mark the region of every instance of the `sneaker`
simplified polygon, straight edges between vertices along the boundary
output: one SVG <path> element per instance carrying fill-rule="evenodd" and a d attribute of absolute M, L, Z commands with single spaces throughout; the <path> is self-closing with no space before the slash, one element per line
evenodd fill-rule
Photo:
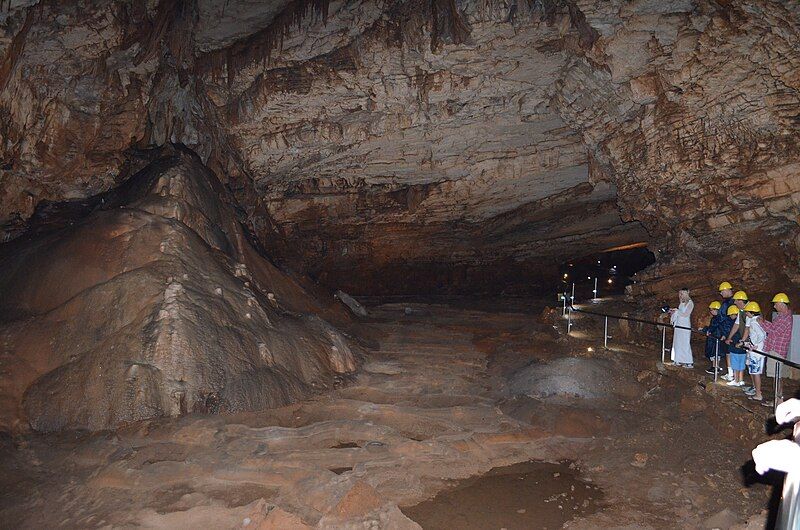
<path fill-rule="evenodd" d="M 757 398 L 754 394 L 747 399 L 752 400 L 758 402 L 762 402 L 763 404 L 763 396 L 758 396 Z"/>
<path fill-rule="evenodd" d="M 733 380 L 729 380 L 726 384 L 728 386 L 739 386 L 739 382 Z"/>
<path fill-rule="evenodd" d="M 736 386 L 739 387 L 743 387 L 745 386 L 745 382 L 743 381 L 738 381 L 737 383 L 736 381 Z"/>
<path fill-rule="evenodd" d="M 743 386 L 742 389 L 745 393 L 748 393 L 752 391 L 754 394 L 755 390 L 754 387 L 745 385 L 747 386 Z"/>
<path fill-rule="evenodd" d="M 725 374 L 727 375 L 724 375 L 720 378 L 726 381 L 731 382 L 733 381 L 733 376 L 729 375 Z"/>
<path fill-rule="evenodd" d="M 693 369 L 694 367 L 693 363 L 690 363 L 686 364 L 681 365 L 685 368 L 689 369 Z"/>
<path fill-rule="evenodd" d="M 750 389 L 746 389 L 745 388 L 744 393 L 749 396 L 754 396 L 756 393 L 755 389 L 751 388 Z"/>

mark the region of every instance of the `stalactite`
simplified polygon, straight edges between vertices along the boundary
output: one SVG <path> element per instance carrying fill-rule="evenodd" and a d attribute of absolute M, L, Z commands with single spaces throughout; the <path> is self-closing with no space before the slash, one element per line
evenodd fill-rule
<path fill-rule="evenodd" d="M 224 67 L 228 85 L 232 85 L 236 75 L 243 69 L 254 63 L 262 62 L 265 66 L 270 63 L 274 52 L 280 52 L 283 47 L 284 40 L 293 27 L 299 27 L 303 21 L 310 15 L 321 18 L 323 23 L 327 22 L 330 0 L 294 0 L 276 16 L 267 27 L 247 38 L 236 42 L 222 50 L 216 50 L 208 53 L 198 59 L 197 66 L 199 73 L 210 73 L 213 80 L 218 80 L 221 76 Z"/>
<path fill-rule="evenodd" d="M 455 44 L 462 44 L 469 38 L 470 31 L 458 10 L 455 0 L 430 0 L 430 14 L 432 26 L 431 31 L 431 50 L 436 50 L 444 42 Z"/>
<path fill-rule="evenodd" d="M 194 2 L 190 0 L 162 0 L 158 5 L 155 17 L 150 26 L 149 31 L 142 35 L 141 42 L 142 47 L 136 57 L 136 62 L 140 63 L 153 58 L 159 53 L 162 43 L 166 45 L 173 57 L 180 63 L 189 61 L 193 52 L 190 42 L 191 36 L 191 18 L 194 8 Z"/>
<path fill-rule="evenodd" d="M 568 14 L 569 16 L 571 25 L 578 31 L 580 41 L 580 45 L 584 48 L 590 48 L 599 37 L 599 33 L 586 21 L 586 17 L 577 5 L 572 0 L 529 0 L 529 7 L 532 11 L 542 13 L 542 17 L 547 24 L 552 25 L 555 21 L 558 14 Z"/>
<path fill-rule="evenodd" d="M 0 90 L 4 89 L 24 49 L 27 36 L 34 22 L 36 16 L 41 16 L 41 5 L 38 7 L 32 7 L 27 10 L 25 20 L 21 29 L 13 38 L 8 50 L 0 65 Z"/>

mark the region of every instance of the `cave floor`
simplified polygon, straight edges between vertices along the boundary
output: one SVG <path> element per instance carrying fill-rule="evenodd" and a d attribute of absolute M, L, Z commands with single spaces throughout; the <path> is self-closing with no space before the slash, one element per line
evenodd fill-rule
<path fill-rule="evenodd" d="M 567 338 L 554 330 L 563 322 L 532 313 L 504 312 L 496 307 L 471 308 L 395 303 L 375 307 L 366 328 L 380 343 L 351 383 L 326 395 L 271 411 L 222 416 L 193 416 L 136 423 L 114 432 L 28 435 L 2 439 L 0 455 L 0 519 L 3 527 L 296 528 L 419 528 L 406 514 L 425 522 L 425 528 L 454 527 L 525 528 L 565 526 L 569 528 L 762 528 L 772 487 L 764 484 L 744 485 L 742 468 L 753 447 L 763 439 L 762 416 L 696 384 L 695 374 L 656 366 L 656 350 L 640 345 L 620 346 L 604 352 L 596 323 L 578 320 L 575 336 Z M 509 477 L 522 482 L 530 475 L 536 483 L 517 496 Z"/>

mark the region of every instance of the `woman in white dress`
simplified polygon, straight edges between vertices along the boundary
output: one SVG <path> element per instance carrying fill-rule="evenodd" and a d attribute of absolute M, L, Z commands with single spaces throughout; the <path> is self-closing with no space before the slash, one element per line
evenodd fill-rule
<path fill-rule="evenodd" d="M 672 326 L 681 326 L 690 329 L 682 329 L 676 328 L 674 331 L 671 354 L 671 359 L 676 365 L 691 368 L 693 367 L 693 356 L 691 346 L 691 315 L 694 305 L 689 295 L 688 289 L 680 289 L 679 296 L 680 303 L 678 308 L 670 309 L 671 319 Z"/>

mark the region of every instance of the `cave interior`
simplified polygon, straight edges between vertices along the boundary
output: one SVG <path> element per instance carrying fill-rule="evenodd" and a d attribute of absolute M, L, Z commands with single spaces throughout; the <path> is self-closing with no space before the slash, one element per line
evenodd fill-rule
<path fill-rule="evenodd" d="M 766 307 L 776 291 L 800 299 L 800 2 L 769 0 L 0 0 L 0 467 L 5 475 L 1 517 L 24 526 L 169 527 L 388 528 L 557 527 L 571 520 L 590 529 L 634 525 L 737 528 L 761 514 L 765 487 L 735 504 L 702 496 L 702 476 L 743 463 L 750 443 L 763 439 L 758 415 L 743 421 L 710 390 L 699 393 L 644 350 L 661 335 L 613 322 L 613 334 L 631 345 L 601 356 L 595 341 L 610 333 L 586 314 L 564 333 L 565 296 L 613 312 L 653 319 L 686 287 L 697 304 L 692 323 L 701 326 L 721 281 L 729 281 Z M 553 474 L 548 495 L 576 486 L 586 496 L 564 513 L 501 504 L 534 502 L 506 482 Z M 702 459 L 698 452 L 676 461 L 661 431 L 689 446 L 711 438 L 728 449 L 727 460 L 699 463 L 672 498 L 655 483 Z M 645 421 L 628 415 L 634 404 L 656 397 L 668 406 Z M 622 467 L 598 441 L 605 438 L 634 463 Z M 489 494 L 509 513 L 472 506 Z M 60 507 L 60 517 L 39 508 L 48 501 Z"/>

